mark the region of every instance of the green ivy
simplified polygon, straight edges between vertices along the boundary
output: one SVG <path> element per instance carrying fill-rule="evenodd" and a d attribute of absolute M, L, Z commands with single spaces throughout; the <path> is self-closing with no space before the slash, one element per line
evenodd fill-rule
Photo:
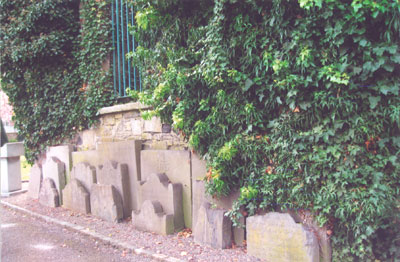
<path fill-rule="evenodd" d="M 208 193 L 216 196 L 240 189 L 241 194 L 228 214 L 234 221 L 242 215 L 240 211 L 243 207 L 251 215 L 263 210 L 308 209 L 314 213 L 319 223 L 330 229 L 335 261 L 392 261 L 399 258 L 400 216 L 400 84 L 400 6 L 397 0 L 374 1 L 292 0 L 265 1 L 261 0 L 203 0 L 199 1 L 181 0 L 151 1 L 135 0 L 137 25 L 134 33 L 140 44 L 136 52 L 129 55 L 143 72 L 144 92 L 132 96 L 155 108 L 149 115 L 159 115 L 187 138 L 192 147 L 207 159 L 209 167 L 206 177 Z"/>
<path fill-rule="evenodd" d="M 7 93 L 13 106 L 15 115 L 14 120 L 20 136 L 24 138 L 27 159 L 31 162 L 48 146 L 58 144 L 73 136 L 77 131 L 87 127 L 94 122 L 96 111 L 101 107 L 112 103 L 112 99 L 109 70 L 103 70 L 102 65 L 111 51 L 110 34 L 110 25 L 107 2 L 91 0 L 84 1 L 70 0 L 38 1 L 20 0 L 12 1 L 0 0 L 1 40 L 0 44 L 2 67 L 2 89 Z"/>

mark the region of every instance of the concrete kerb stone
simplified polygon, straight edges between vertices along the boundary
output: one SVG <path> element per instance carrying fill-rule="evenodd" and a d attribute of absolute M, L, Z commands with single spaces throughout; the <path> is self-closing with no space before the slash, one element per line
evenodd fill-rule
<path fill-rule="evenodd" d="M 78 232 L 78 233 L 92 237 L 97 240 L 101 241 L 107 244 L 124 249 L 127 249 L 138 255 L 143 255 L 155 259 L 159 261 L 174 262 L 185 262 L 179 259 L 162 254 L 158 254 L 153 252 L 136 247 L 128 243 L 116 240 L 98 233 L 90 231 L 81 226 L 77 225 L 67 222 L 36 213 L 21 207 L 17 206 L 1 200 L 1 204 L 6 206 L 12 209 L 29 215 L 43 220 L 47 222 L 59 225 L 71 230 Z"/>

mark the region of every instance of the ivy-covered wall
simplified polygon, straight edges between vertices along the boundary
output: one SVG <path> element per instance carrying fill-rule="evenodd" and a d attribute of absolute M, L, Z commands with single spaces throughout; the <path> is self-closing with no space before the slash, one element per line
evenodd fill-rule
<path fill-rule="evenodd" d="M 74 135 L 76 131 L 80 130 L 90 125 L 96 120 L 95 116 L 99 108 L 114 103 L 111 87 L 110 72 L 102 69 L 102 65 L 111 51 L 111 28 L 108 1 L 82 0 L 68 0 L 40 1 L 18 0 L 14 1 L 0 0 L 1 40 L 0 46 L 1 54 L 1 87 L 8 95 L 13 106 L 15 114 L 14 120 L 20 136 L 24 138 L 27 158 L 32 162 L 39 153 L 45 150 L 47 146 L 61 143 Z"/>
<path fill-rule="evenodd" d="M 145 93 L 131 93 L 133 98 L 153 106 L 155 110 L 147 116 L 159 115 L 188 139 L 192 147 L 208 159 L 209 171 L 206 177 L 208 194 L 219 196 L 240 188 L 241 194 L 229 214 L 233 220 L 265 210 L 307 209 L 313 212 L 320 224 L 327 226 L 333 245 L 334 261 L 392 261 L 399 250 L 395 243 L 399 241 L 400 189 L 400 6 L 397 0 L 370 1 L 350 0 L 337 1 L 327 0 L 203 0 L 199 1 L 181 0 L 151 1 L 139 0 L 134 2 L 137 9 L 135 34 L 141 45 L 131 57 L 142 70 Z M 240 212 L 240 207 L 244 207 L 247 212 Z"/>

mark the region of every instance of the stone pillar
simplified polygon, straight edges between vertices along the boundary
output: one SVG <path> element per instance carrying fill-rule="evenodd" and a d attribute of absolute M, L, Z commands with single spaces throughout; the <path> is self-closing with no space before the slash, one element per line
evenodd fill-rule
<path fill-rule="evenodd" d="M 18 142 L 14 143 L 8 143 L 1 147 L 0 160 L 1 169 L 0 175 L 1 173 L 1 196 L 10 196 L 10 195 L 24 192 L 27 190 L 22 190 L 21 177 L 20 156 L 24 154 L 24 147 L 22 142 Z"/>

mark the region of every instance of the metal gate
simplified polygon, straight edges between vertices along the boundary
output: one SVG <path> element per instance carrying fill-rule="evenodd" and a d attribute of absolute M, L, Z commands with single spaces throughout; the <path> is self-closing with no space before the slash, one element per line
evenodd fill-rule
<path fill-rule="evenodd" d="M 115 93 L 122 97 L 126 97 L 127 95 L 126 89 L 136 90 L 141 91 L 141 79 L 140 72 L 137 68 L 133 66 L 131 61 L 126 58 L 126 54 L 135 50 L 135 42 L 134 35 L 129 34 L 129 25 L 134 25 L 134 12 L 133 7 L 128 5 L 125 0 L 114 0 L 112 3 L 112 26 L 113 58 L 113 77 Z"/>

